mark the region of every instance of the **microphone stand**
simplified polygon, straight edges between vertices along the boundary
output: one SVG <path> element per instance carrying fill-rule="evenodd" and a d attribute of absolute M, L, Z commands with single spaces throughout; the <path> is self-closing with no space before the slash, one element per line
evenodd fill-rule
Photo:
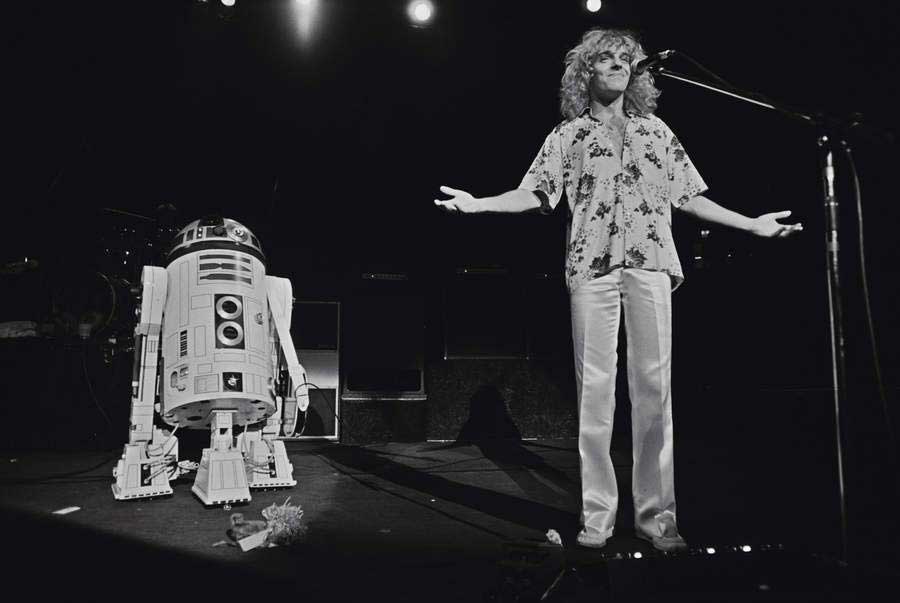
<path fill-rule="evenodd" d="M 844 137 L 851 128 L 855 128 L 867 138 L 893 143 L 893 136 L 864 127 L 856 119 L 840 120 L 822 115 L 808 115 L 747 93 L 700 81 L 654 64 L 647 69 L 655 75 L 673 79 L 775 111 L 816 128 L 822 175 L 826 230 L 826 263 L 829 300 L 829 318 L 832 364 L 833 396 L 841 529 L 840 562 L 847 565 L 848 538 L 844 464 L 842 444 L 841 404 L 846 394 L 846 365 L 838 251 L 838 209 L 839 203 L 834 191 L 834 175 L 833 146 L 835 142 L 849 152 L 849 146 Z"/>

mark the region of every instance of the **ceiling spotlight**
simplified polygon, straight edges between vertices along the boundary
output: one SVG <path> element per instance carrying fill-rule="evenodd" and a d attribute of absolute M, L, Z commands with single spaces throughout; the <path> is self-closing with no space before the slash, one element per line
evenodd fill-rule
<path fill-rule="evenodd" d="M 412 0 L 407 6 L 407 13 L 414 26 L 423 26 L 432 20 L 434 16 L 435 10 L 434 4 L 429 0 Z"/>
<path fill-rule="evenodd" d="M 223 5 L 229 7 L 231 7 L 235 5 L 236 0 L 220 0 Z"/>
<path fill-rule="evenodd" d="M 320 5 L 320 0 L 295 0 L 293 4 L 293 17 L 295 20 L 300 43 L 305 47 L 311 46 L 317 32 L 321 27 L 322 16 L 322 8 Z"/>
<path fill-rule="evenodd" d="M 602 5 L 602 0 L 586 0 L 586 6 L 587 10 L 591 12 L 598 12 Z"/>

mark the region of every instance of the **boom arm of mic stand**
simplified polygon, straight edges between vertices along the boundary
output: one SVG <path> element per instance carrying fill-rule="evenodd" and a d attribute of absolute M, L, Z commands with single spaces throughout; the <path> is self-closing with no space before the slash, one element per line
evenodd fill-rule
<path fill-rule="evenodd" d="M 815 126 L 818 122 L 816 117 L 779 105 L 752 97 L 745 92 L 729 89 L 706 82 L 703 82 L 680 73 L 675 72 L 661 67 L 651 67 L 649 70 L 655 75 L 677 80 L 714 92 L 728 96 L 765 108 L 779 112 L 790 117 L 807 123 Z"/>
<path fill-rule="evenodd" d="M 866 140 L 883 144 L 896 144 L 897 136 L 889 130 L 875 128 L 862 122 L 860 114 L 852 114 L 847 118 L 841 119 L 819 113 L 814 115 L 807 114 L 782 104 L 778 104 L 757 95 L 751 95 L 746 92 L 732 88 L 728 88 L 708 82 L 704 82 L 692 77 L 655 65 L 647 69 L 656 76 L 660 76 L 676 80 L 778 112 L 788 117 L 815 127 L 837 133 L 843 138 L 848 138 L 850 134 Z"/>

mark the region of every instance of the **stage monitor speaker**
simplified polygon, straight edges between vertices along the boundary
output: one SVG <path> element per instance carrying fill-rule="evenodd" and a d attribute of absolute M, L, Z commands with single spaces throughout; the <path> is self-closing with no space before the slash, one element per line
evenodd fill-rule
<path fill-rule="evenodd" d="M 528 359 L 570 359 L 572 352 L 570 302 L 563 275 L 557 272 L 538 272 L 528 276 L 525 283 L 526 289 L 525 299 L 522 305 L 525 314 L 524 321 L 527 334 Z"/>
<path fill-rule="evenodd" d="M 353 286 L 344 302 L 344 328 L 342 332 L 342 400 L 426 400 L 424 372 L 425 324 L 425 310 L 424 295 L 405 273 L 363 273 Z"/>
<path fill-rule="evenodd" d="M 309 408 L 299 420 L 294 435 L 284 439 L 299 440 L 338 440 L 340 435 L 340 401 L 337 393 L 339 389 L 341 303 L 336 301 L 299 300 L 294 303 L 291 327 L 292 338 L 300 361 L 306 371 L 308 382 L 316 387 L 309 387 Z"/>
<path fill-rule="evenodd" d="M 526 329 L 522 314 L 526 298 L 524 285 L 509 274 L 509 270 L 502 268 L 463 267 L 458 269 L 444 288 L 444 359 L 478 358 L 483 359 L 519 359 L 528 357 Z"/>

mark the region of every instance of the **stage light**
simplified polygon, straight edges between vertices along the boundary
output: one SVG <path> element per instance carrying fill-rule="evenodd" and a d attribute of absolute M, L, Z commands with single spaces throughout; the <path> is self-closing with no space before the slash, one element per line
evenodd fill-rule
<path fill-rule="evenodd" d="M 747 545 L 743 545 L 739 548 L 744 552 L 751 552 L 752 550 L 751 546 Z"/>
<path fill-rule="evenodd" d="M 586 6 L 587 10 L 591 12 L 595 12 L 599 11 L 602 5 L 602 0 L 586 0 Z"/>
<path fill-rule="evenodd" d="M 433 19 L 435 11 L 434 4 L 429 0 L 412 0 L 407 6 L 407 13 L 414 26 L 424 26 Z"/>
<path fill-rule="evenodd" d="M 642 553 L 640 552 L 635 552 L 633 556 L 636 559 L 641 559 L 642 557 Z"/>
<path fill-rule="evenodd" d="M 321 15 L 320 0 L 294 0 L 293 7 L 294 18 L 297 25 L 297 30 L 302 46 L 309 46 L 318 27 Z"/>
<path fill-rule="evenodd" d="M 220 0 L 223 5 L 229 7 L 231 7 L 235 5 L 236 1 L 237 0 Z"/>
<path fill-rule="evenodd" d="M 708 547 L 706 550 L 707 553 L 711 555 L 716 553 L 716 552 L 715 548 L 711 547 Z"/>

